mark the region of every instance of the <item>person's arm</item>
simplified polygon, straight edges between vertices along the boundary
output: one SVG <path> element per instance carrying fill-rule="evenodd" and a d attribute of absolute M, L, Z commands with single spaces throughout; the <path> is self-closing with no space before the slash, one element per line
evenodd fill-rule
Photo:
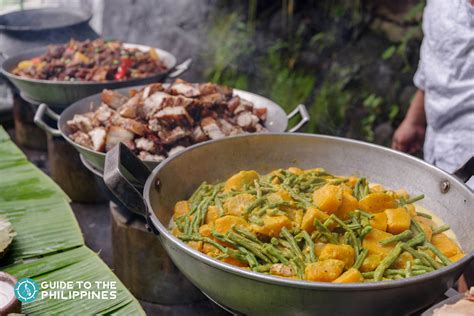
<path fill-rule="evenodd" d="M 424 105 L 424 90 L 418 89 L 411 103 L 404 120 L 402 122 L 394 134 L 392 144 L 392 148 L 401 151 L 409 153 L 415 153 L 422 148 L 424 142 L 426 127 L 426 119 Z"/>

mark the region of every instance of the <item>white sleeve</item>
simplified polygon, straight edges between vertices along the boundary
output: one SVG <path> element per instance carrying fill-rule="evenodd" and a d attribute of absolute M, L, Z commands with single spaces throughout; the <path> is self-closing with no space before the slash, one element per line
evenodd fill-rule
<path fill-rule="evenodd" d="M 424 58 L 423 58 L 425 47 L 425 41 L 423 40 L 420 50 L 420 57 L 417 70 L 414 76 L 414 85 L 421 90 L 425 91 L 425 84 L 426 80 L 425 73 L 425 69 L 424 71 L 425 65 Z"/>

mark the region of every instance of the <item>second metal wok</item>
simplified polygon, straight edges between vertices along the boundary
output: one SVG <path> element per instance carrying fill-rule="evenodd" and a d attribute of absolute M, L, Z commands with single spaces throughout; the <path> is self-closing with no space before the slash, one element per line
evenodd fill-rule
<path fill-rule="evenodd" d="M 416 158 L 378 146 L 357 141 L 333 137 L 303 134 L 256 134 L 227 138 L 196 145 L 167 159 L 151 172 L 123 145 L 118 145 L 107 153 L 104 178 L 108 187 L 132 210 L 146 216 L 150 226 L 158 235 L 167 253 L 183 274 L 209 297 L 226 308 L 239 313 L 257 315 L 401 315 L 412 313 L 433 303 L 454 283 L 474 257 L 474 240 L 472 236 L 474 195 L 464 184 L 453 176 Z M 179 200 L 187 199 L 203 181 L 213 182 L 222 181 L 238 171 L 255 169 L 262 175 L 278 168 L 286 168 L 291 166 L 306 168 L 322 167 L 335 174 L 344 175 L 358 174 L 366 176 L 369 180 L 391 188 L 404 188 L 412 194 L 424 193 L 426 198 L 419 203 L 434 212 L 450 225 L 467 255 L 462 259 L 448 266 L 430 273 L 401 280 L 366 283 L 341 284 L 301 281 L 274 277 L 238 268 L 206 256 L 186 245 L 168 231 L 168 226 L 173 213 L 174 204 Z M 125 168 L 144 186 L 137 189 L 122 175 Z"/>
<path fill-rule="evenodd" d="M 89 164 L 99 172 L 103 172 L 104 168 L 105 153 L 92 150 L 78 144 L 73 141 L 69 136 L 72 133 L 67 125 L 67 121 L 72 119 L 75 114 L 82 114 L 94 110 L 100 106 L 100 93 L 78 101 L 74 103 L 66 109 L 59 115 L 54 112 L 45 104 L 41 104 L 36 112 L 34 120 L 36 124 L 54 136 L 62 136 L 78 150 Z M 293 132 L 297 131 L 309 121 L 309 115 L 305 106 L 301 104 L 296 107 L 288 116 L 281 107 L 272 101 L 259 95 L 242 90 L 234 89 L 234 94 L 254 103 L 256 107 L 263 107 L 267 109 L 267 118 L 265 122 L 265 127 L 272 132 L 282 132 L 286 131 L 288 125 L 288 121 L 299 114 L 302 118 L 294 127 L 288 130 L 288 132 Z M 45 121 L 46 116 L 57 122 L 57 128 L 50 127 Z M 123 94 L 127 94 L 130 88 L 138 89 L 142 86 L 138 86 L 115 90 Z M 159 163 L 151 161 L 144 161 L 147 166 L 153 168 Z"/>

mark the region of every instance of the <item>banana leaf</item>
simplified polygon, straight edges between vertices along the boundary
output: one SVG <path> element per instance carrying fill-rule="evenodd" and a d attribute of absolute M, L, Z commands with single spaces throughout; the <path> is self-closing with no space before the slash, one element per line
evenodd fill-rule
<path fill-rule="evenodd" d="M 101 259 L 92 251 L 86 247 L 78 224 L 70 207 L 68 197 L 53 181 L 28 161 L 22 152 L 9 140 L 8 135 L 0 125 L 0 215 L 8 218 L 16 233 L 10 248 L 5 257 L 0 260 L 0 270 L 10 273 L 19 279 L 26 277 L 32 278 L 39 283 L 46 281 L 89 281 L 95 286 L 98 281 L 115 281 L 117 286 L 117 297 L 111 300 L 87 299 L 62 300 L 50 299 L 40 299 L 22 305 L 22 312 L 30 315 L 54 315 L 63 314 L 85 315 L 100 314 L 145 315 L 138 302 Z"/>
<path fill-rule="evenodd" d="M 11 139 L 10 138 L 8 134 L 3 128 L 4 127 L 0 126 L 0 142 L 7 140 Z"/>
<path fill-rule="evenodd" d="M 0 157 L 2 157 L 1 161 L 1 165 L 8 162 L 10 163 L 13 162 L 18 162 L 20 161 L 25 162 L 26 158 L 22 152 L 10 141 L 3 139 L 4 140 L 0 140 Z"/>

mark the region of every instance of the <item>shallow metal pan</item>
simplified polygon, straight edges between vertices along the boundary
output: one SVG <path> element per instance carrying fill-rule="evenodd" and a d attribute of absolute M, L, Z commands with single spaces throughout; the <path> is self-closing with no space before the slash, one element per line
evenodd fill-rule
<path fill-rule="evenodd" d="M 37 103 L 46 103 L 50 106 L 60 110 L 81 99 L 100 92 L 104 89 L 114 89 L 163 81 L 170 78 L 175 78 L 179 76 L 189 69 L 191 63 L 191 59 L 187 59 L 178 66 L 174 55 L 162 49 L 154 48 L 166 66 L 167 70 L 147 77 L 118 81 L 94 82 L 86 81 L 78 81 L 74 82 L 33 79 L 15 75 L 12 72 L 19 62 L 44 54 L 48 47 L 41 47 L 21 53 L 6 59 L 2 64 L 0 71 L 22 94 L 26 98 Z M 137 48 L 141 50 L 148 50 L 152 47 L 141 45 L 124 43 L 124 46 L 130 48 Z"/>

